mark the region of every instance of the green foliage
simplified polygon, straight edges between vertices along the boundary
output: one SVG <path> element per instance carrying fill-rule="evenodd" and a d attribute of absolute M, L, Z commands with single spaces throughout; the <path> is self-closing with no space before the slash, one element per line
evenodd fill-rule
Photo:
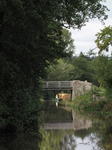
<path fill-rule="evenodd" d="M 108 119 L 112 117 L 112 103 L 111 98 L 112 100 L 112 94 L 110 90 L 99 88 L 95 86 L 94 86 L 92 91 L 86 94 L 76 97 L 76 98 L 72 103 L 71 105 L 70 103 L 70 107 L 74 107 L 73 108 L 80 111 L 81 112 L 87 112 L 96 114 L 100 116 L 105 119 Z"/>
<path fill-rule="evenodd" d="M 92 91 L 88 93 L 77 97 L 74 101 L 74 107 L 79 110 L 82 111 L 101 111 L 107 102 L 106 101 L 104 97 L 105 95 L 105 90 L 97 87 L 94 87 Z"/>
<path fill-rule="evenodd" d="M 19 149 L 24 150 L 31 150 L 31 149 L 35 150 L 39 150 L 39 144 L 41 141 L 41 137 L 38 133 L 34 133 L 34 132 L 32 133 L 22 133 L 14 134 L 16 133 L 12 134 L 1 134 L 0 139 L 1 143 L 0 141 L 0 148 L 1 150 L 5 149 L 16 150 L 14 149 L 19 150 L 21 150 Z"/>
<path fill-rule="evenodd" d="M 68 53 L 70 56 L 74 56 L 73 55 L 75 51 L 74 48 L 75 50 L 74 42 L 73 44 L 74 41 L 71 36 L 71 31 L 70 33 L 67 29 L 63 29 L 62 34 L 63 32 L 62 36 L 63 34 L 63 39 L 66 44 L 65 50 L 67 54 Z"/>
<path fill-rule="evenodd" d="M 50 65 L 49 69 L 47 70 L 48 72 L 48 79 L 46 80 L 57 81 L 63 81 L 66 80 L 64 81 L 68 80 L 68 82 L 71 78 L 71 73 L 73 69 L 72 63 L 71 65 L 67 60 L 63 59 L 59 59 L 58 61 L 57 59 L 57 64 Z"/>
<path fill-rule="evenodd" d="M 73 67 L 70 63 L 69 61 L 73 58 L 71 58 L 74 52 L 74 48 L 73 39 L 71 38 L 71 34 L 68 30 L 64 29 L 62 31 L 62 37 L 65 43 L 65 49 L 64 51 L 68 54 L 69 58 L 68 56 L 66 61 L 66 59 L 59 59 L 54 63 L 56 64 L 51 64 L 49 67 L 49 69 L 47 69 L 47 73 L 48 75 L 47 80 L 57 81 L 60 80 L 58 81 L 63 80 L 61 81 L 66 80 L 70 80 L 70 74 L 72 71 Z"/>
<path fill-rule="evenodd" d="M 73 63 L 72 63 L 74 67 L 74 70 L 73 75 L 74 79 L 84 80 L 82 81 L 87 80 L 90 78 L 90 74 L 89 76 L 90 71 L 88 71 L 89 67 L 88 69 L 89 66 L 88 65 L 89 63 L 86 57 L 83 56 L 85 55 L 80 55 L 80 56 L 73 59 Z"/>
<path fill-rule="evenodd" d="M 67 134 L 66 132 L 68 131 L 64 130 L 63 129 L 60 133 L 60 130 L 50 130 L 52 131 L 48 130 L 47 131 L 41 130 L 42 137 L 43 139 L 40 145 L 40 149 L 43 150 L 47 150 L 45 149 L 50 150 L 59 150 L 60 148 L 59 149 L 61 139 Z"/>
<path fill-rule="evenodd" d="M 96 60 L 96 56 L 95 58 L 93 57 L 91 58 L 90 56 L 84 55 L 82 52 L 79 57 L 74 57 L 72 60 L 72 64 L 74 68 L 73 67 L 72 74 L 72 80 L 75 79 L 76 79 L 84 81 L 86 80 L 93 83 L 94 84 L 98 84 L 95 76 L 95 69 L 96 65 L 95 67 Z"/>
<path fill-rule="evenodd" d="M 96 72 L 97 76 L 97 80 L 99 81 L 100 85 L 101 86 L 107 88 L 111 88 L 112 86 L 112 56 L 108 57 L 107 56 L 103 56 L 102 53 L 104 51 L 109 51 L 109 46 L 111 46 L 112 44 L 112 28 L 111 26 L 107 26 L 109 27 L 106 27 L 98 33 L 96 34 L 97 38 L 95 42 L 96 42 L 97 46 L 99 49 L 99 58 L 97 62 Z"/>
<path fill-rule="evenodd" d="M 97 61 L 96 57 L 94 57 L 90 58 L 90 57 L 83 54 L 78 57 L 72 57 L 70 60 L 62 59 L 57 60 L 57 63 L 52 65 L 51 64 L 48 70 L 47 68 L 48 74 L 48 80 L 62 81 L 66 80 L 70 81 L 68 80 L 80 80 L 84 81 L 86 80 L 93 83 L 94 84 L 98 85 L 97 79 L 96 76 L 96 65 L 95 65 Z"/>
<path fill-rule="evenodd" d="M 98 86 L 93 86 L 92 90 L 92 94 L 94 94 L 99 97 L 101 97 L 105 95 L 106 90 L 104 88 L 96 87 Z"/>
<path fill-rule="evenodd" d="M 112 89 L 110 88 L 106 88 L 105 94 L 107 99 L 110 101 L 112 100 Z"/>
<path fill-rule="evenodd" d="M 97 47 L 98 47 L 100 51 L 99 52 L 100 55 L 103 50 L 109 51 L 107 50 L 109 50 L 109 46 L 112 45 L 112 27 L 111 26 L 107 26 L 109 27 L 106 27 L 98 33 L 96 34 L 97 38 L 95 41 L 97 45 Z"/>
<path fill-rule="evenodd" d="M 38 125 L 40 121 L 39 115 L 40 117 L 40 113 L 41 107 L 42 109 L 41 102 L 38 100 L 40 99 L 39 90 L 37 90 L 39 87 L 39 81 L 35 83 L 33 82 L 37 81 L 36 77 L 32 78 L 30 78 L 30 71 L 29 74 L 25 74 L 18 66 L 17 64 L 13 64 L 2 55 L 0 55 L 1 59 L 0 60 L 1 61 L 0 64 L 2 71 L 0 74 L 0 79 L 1 77 L 0 84 L 0 105 L 1 103 L 0 110 L 0 123 L 1 121 L 0 127 L 0 131 L 6 131 L 6 132 L 10 131 L 14 132 L 15 131 L 20 131 L 33 130 L 35 127 L 38 131 Z"/>
<path fill-rule="evenodd" d="M 79 110 L 82 111 L 87 110 L 85 109 L 90 108 L 91 105 L 92 95 L 90 92 L 89 94 L 85 94 L 77 97 L 75 100 L 74 104 L 76 105 L 72 106 Z"/>
<path fill-rule="evenodd" d="M 112 87 L 112 57 L 108 58 L 107 56 L 99 56 L 99 58 L 97 62 L 96 71 L 97 80 L 99 81 L 100 85 L 101 86 L 107 88 L 107 87 L 110 88 Z"/>

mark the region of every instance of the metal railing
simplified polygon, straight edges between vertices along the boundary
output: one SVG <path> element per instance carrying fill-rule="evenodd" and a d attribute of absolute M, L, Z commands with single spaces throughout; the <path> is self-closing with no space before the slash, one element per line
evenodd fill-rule
<path fill-rule="evenodd" d="M 43 88 L 44 89 L 72 89 L 73 85 L 73 81 L 46 81 L 45 83 L 44 81 Z"/>

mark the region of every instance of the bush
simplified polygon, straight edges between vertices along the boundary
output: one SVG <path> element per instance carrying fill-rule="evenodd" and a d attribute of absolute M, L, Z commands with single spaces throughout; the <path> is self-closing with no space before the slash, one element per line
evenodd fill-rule
<path fill-rule="evenodd" d="M 98 111 L 102 110 L 104 106 L 106 103 L 105 97 L 103 100 L 102 97 L 104 97 L 105 90 L 97 87 L 95 85 L 92 90 L 93 91 L 91 91 L 88 93 L 77 97 L 74 101 L 75 105 L 74 108 L 79 110 L 86 111 L 90 110 L 93 111 Z M 93 95 L 95 95 L 95 99 L 93 99 Z"/>
<path fill-rule="evenodd" d="M 72 103 L 73 103 L 73 108 L 80 111 L 93 112 L 99 112 L 99 115 L 103 116 L 102 117 L 107 119 L 108 118 L 112 118 L 112 103 L 111 98 L 112 100 L 112 95 L 111 90 L 104 89 L 96 87 L 94 87 L 91 92 L 88 93 L 77 97 Z M 93 98 L 93 93 L 97 98 L 95 101 Z"/>

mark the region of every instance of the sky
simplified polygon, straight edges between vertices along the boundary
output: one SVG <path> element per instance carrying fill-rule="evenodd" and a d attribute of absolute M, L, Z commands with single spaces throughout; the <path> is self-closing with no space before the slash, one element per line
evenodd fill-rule
<path fill-rule="evenodd" d="M 89 50 L 96 48 L 94 51 L 96 54 L 97 56 L 98 52 L 98 49 L 96 47 L 96 43 L 94 41 L 96 40 L 96 36 L 94 36 L 98 33 L 96 32 L 100 32 L 100 30 L 104 28 L 104 25 L 97 19 L 93 19 L 87 23 L 86 22 L 86 26 L 82 27 L 81 30 L 76 29 L 74 30 L 75 29 L 70 29 L 70 31 L 72 35 L 72 39 L 74 40 L 75 50 L 75 55 L 79 55 L 81 51 L 82 52 L 85 54 L 87 54 Z M 104 2 L 104 5 L 106 5 L 110 11 L 106 13 L 108 15 L 108 19 L 105 21 L 103 22 L 105 22 L 105 26 L 112 25 L 112 0 L 106 0 L 106 2 Z M 105 55 L 107 55 L 111 53 L 112 51 L 112 47 L 109 47 L 109 53 L 106 53 L 105 51 Z"/>

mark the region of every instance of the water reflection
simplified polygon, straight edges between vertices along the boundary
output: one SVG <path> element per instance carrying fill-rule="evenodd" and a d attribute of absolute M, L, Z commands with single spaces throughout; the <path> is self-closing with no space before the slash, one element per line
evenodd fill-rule
<path fill-rule="evenodd" d="M 97 142 L 101 140 L 97 134 L 95 133 L 97 132 L 93 132 L 92 129 L 87 129 L 89 130 L 88 132 L 87 130 L 88 134 L 86 133 L 86 134 L 83 138 L 81 137 L 82 136 L 81 133 L 84 132 L 81 130 L 77 131 L 71 130 L 50 130 L 42 131 L 43 139 L 41 144 L 40 147 L 41 150 L 48 150 L 46 149 L 51 150 L 108 150 L 106 149 L 105 149 Z M 81 135 L 81 136 L 78 136 L 80 135 Z M 86 132 L 86 131 L 84 131 L 85 132 Z"/>
<path fill-rule="evenodd" d="M 92 127 L 92 123 L 91 120 L 86 117 L 82 116 L 69 108 L 59 107 L 54 109 L 53 110 L 53 111 L 49 113 L 47 112 L 44 114 L 46 115 L 45 118 L 44 129 L 71 129 L 76 130 L 83 129 L 87 129 L 91 127 Z"/>
<path fill-rule="evenodd" d="M 78 113 L 76 113 L 76 112 L 72 110 L 73 122 L 74 130 L 84 129 L 88 129 L 88 128 L 92 127 L 92 122 L 87 116 L 83 116 Z"/>
<path fill-rule="evenodd" d="M 97 144 L 98 139 L 99 140 L 97 136 L 93 133 L 91 133 L 86 137 L 83 139 L 81 137 L 77 137 L 75 134 L 75 133 L 71 135 L 69 135 L 69 134 L 64 137 L 61 141 L 59 145 L 60 145 L 59 148 L 61 150 L 101 150 L 101 146 L 100 148 Z"/>
<path fill-rule="evenodd" d="M 111 145 L 112 139 L 112 130 L 108 135 L 108 128 L 107 126 L 109 125 L 109 130 L 110 128 L 112 129 L 110 126 L 110 122 L 109 124 L 107 124 L 105 122 L 98 118 L 95 118 L 82 115 L 72 110 L 72 111 L 68 109 L 64 108 L 57 108 L 57 110 L 55 111 L 55 109 L 53 109 L 54 112 L 58 111 L 58 110 L 61 111 L 60 109 L 65 110 L 69 113 L 71 113 L 70 118 L 72 118 L 71 121 L 68 121 L 69 119 L 63 122 L 63 119 L 62 119 L 60 123 L 56 117 L 57 123 L 55 120 L 54 122 L 50 120 L 50 123 L 46 118 L 47 122 L 47 123 L 44 124 L 44 130 L 42 130 L 43 139 L 41 144 L 40 147 L 41 150 L 49 149 L 50 150 L 112 150 L 112 143 Z M 62 113 L 62 118 L 65 118 L 64 117 L 64 113 Z M 51 114 L 53 113 L 51 112 L 50 112 Z"/>

